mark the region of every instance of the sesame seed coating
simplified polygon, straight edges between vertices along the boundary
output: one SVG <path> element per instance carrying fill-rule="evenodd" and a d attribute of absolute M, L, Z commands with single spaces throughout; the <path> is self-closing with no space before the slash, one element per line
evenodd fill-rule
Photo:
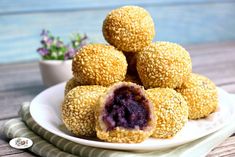
<path fill-rule="evenodd" d="M 82 84 L 85 85 L 97 85 L 108 86 L 116 82 L 122 81 L 125 77 L 127 69 L 127 62 L 125 57 L 122 52 L 117 50 L 112 46 L 101 44 L 90 44 L 80 49 L 80 51 L 73 57 L 72 68 L 74 77 Z"/>
<path fill-rule="evenodd" d="M 188 108 L 187 104 L 182 95 L 176 92 L 175 90 L 167 88 L 154 88 L 146 90 L 146 93 L 150 101 L 153 103 L 154 107 L 155 115 L 157 120 L 155 129 L 152 135 L 152 137 L 159 138 L 170 138 L 176 135 L 176 133 L 180 131 L 188 120 Z"/>
<path fill-rule="evenodd" d="M 141 94 L 137 96 L 143 95 L 145 98 L 145 93 L 142 87 L 136 84 L 129 82 L 119 82 L 108 88 L 104 94 L 100 96 L 99 101 L 96 107 L 95 111 L 96 127 L 97 137 L 105 141 L 111 142 L 122 143 L 139 143 L 143 141 L 149 137 L 152 133 L 155 125 L 155 119 L 153 107 L 151 103 L 146 98 L 149 111 L 149 118 L 147 122 L 147 126 L 146 126 L 141 130 L 140 128 L 136 127 L 132 129 L 130 128 L 126 128 L 119 126 L 116 127 L 112 130 L 107 130 L 108 127 L 106 125 L 102 117 L 105 110 L 106 103 L 112 98 L 114 97 L 114 91 L 122 87 L 130 87 L 141 91 Z"/>
<path fill-rule="evenodd" d="M 181 87 L 176 89 L 177 91 L 183 95 L 189 107 L 189 119 L 197 119 L 206 117 L 211 113 L 215 111 L 218 105 L 218 95 L 216 87 L 214 83 L 210 80 L 204 76 L 198 74 L 192 73 L 188 80 L 184 82 L 182 86 Z"/>
<path fill-rule="evenodd" d="M 79 86 L 74 88 L 70 91 L 69 91 L 64 100 L 61 107 L 62 119 L 64 123 L 68 130 L 69 130 L 77 136 L 95 136 L 95 124 L 94 111 L 94 107 L 97 102 L 100 95 L 103 94 L 106 89 L 105 87 L 92 85 L 94 86 Z"/>
<path fill-rule="evenodd" d="M 184 81 L 188 78 L 192 70 L 192 66 L 191 59 L 189 54 L 184 48 L 177 44 L 168 42 L 156 42 L 149 45 L 151 46 L 146 47 L 143 51 L 138 53 L 136 57 L 137 57 L 137 70 L 140 78 L 145 88 L 153 88 L 158 87 L 167 88 L 165 87 L 171 88 L 175 88 L 181 86 Z"/>
<path fill-rule="evenodd" d="M 65 95 L 71 90 L 76 87 L 80 85 L 81 85 L 74 77 L 72 78 L 68 81 L 66 82 L 64 94 Z"/>
<path fill-rule="evenodd" d="M 136 52 L 141 51 L 144 47 L 149 45 L 154 37 L 155 33 L 154 23 L 153 20 L 148 12 L 143 8 L 136 6 L 125 6 L 111 11 L 107 16 L 103 23 L 103 35 L 106 41 L 117 48 L 122 51 L 131 52 Z"/>

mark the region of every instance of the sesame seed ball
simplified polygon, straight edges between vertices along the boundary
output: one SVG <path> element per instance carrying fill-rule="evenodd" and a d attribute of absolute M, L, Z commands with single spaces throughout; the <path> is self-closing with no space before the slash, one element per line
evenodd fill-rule
<path fill-rule="evenodd" d="M 148 12 L 143 8 L 136 6 L 125 6 L 111 11 L 107 16 L 103 23 L 103 35 L 106 41 L 117 48 L 122 51 L 131 52 L 136 52 L 141 51 L 144 47 L 149 45 L 154 37 L 155 33 L 154 23 L 153 20 Z"/>
<path fill-rule="evenodd" d="M 147 98 L 142 87 L 136 84 L 128 82 L 119 82 L 108 88 L 104 94 L 100 96 L 99 101 L 96 107 L 95 113 L 97 137 L 102 140 L 110 142 L 121 143 L 139 143 L 143 141 L 149 137 L 152 133 L 155 125 L 155 119 L 153 107 L 151 103 Z"/>
<path fill-rule="evenodd" d="M 154 112 L 157 120 L 155 129 L 152 135 L 152 137 L 157 138 L 170 138 L 176 135 L 183 127 L 188 120 L 188 108 L 187 104 L 182 95 L 178 93 L 174 90 L 169 88 L 153 88 L 147 90 L 146 93 L 150 101 L 153 103 L 154 107 Z"/>
<path fill-rule="evenodd" d="M 62 119 L 67 129 L 77 136 L 95 136 L 95 124 L 94 111 L 94 107 L 97 102 L 100 95 L 103 94 L 106 89 L 105 87 L 92 85 L 94 86 L 80 86 L 76 87 L 69 91 L 67 95 L 66 95 L 61 107 L 62 115 Z"/>
<path fill-rule="evenodd" d="M 108 86 L 116 82 L 118 82 L 124 80 L 126 74 L 127 68 L 127 62 L 125 57 L 123 53 L 122 52 L 117 50 L 112 46 L 101 44 L 90 44 L 85 46 L 77 53 L 76 53 L 73 59 L 72 66 L 73 74 L 74 76 L 78 81 L 79 82 L 84 85 L 97 85 Z"/>
<path fill-rule="evenodd" d="M 140 78 L 145 88 L 153 88 L 157 87 L 166 88 L 175 88 L 181 86 L 184 81 L 188 78 L 192 70 L 192 65 L 190 56 L 188 52 L 181 46 L 177 44 L 168 42 L 156 42 L 149 45 L 151 46 L 146 47 L 143 51 L 138 53 L 136 57 L 137 57 L 137 70 Z"/>
<path fill-rule="evenodd" d="M 72 78 L 68 81 L 66 82 L 64 94 L 65 95 L 71 90 L 76 87 L 80 85 L 81 85 L 74 77 Z"/>
<path fill-rule="evenodd" d="M 187 102 L 187 103 L 189 107 L 189 119 L 197 119 L 201 118 L 206 117 L 211 113 L 215 111 L 218 105 L 218 95 L 216 87 L 214 83 L 206 77 L 198 74 L 192 73 L 188 80 L 184 82 L 182 86 L 176 90 L 182 94 Z"/>

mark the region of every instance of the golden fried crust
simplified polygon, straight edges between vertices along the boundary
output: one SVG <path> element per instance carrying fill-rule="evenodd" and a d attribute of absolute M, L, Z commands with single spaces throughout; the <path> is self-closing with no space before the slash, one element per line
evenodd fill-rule
<path fill-rule="evenodd" d="M 152 133 L 155 126 L 155 122 L 156 120 L 154 114 L 153 106 L 152 105 L 150 101 L 149 104 L 149 110 L 150 118 L 147 125 L 144 129 L 145 130 L 141 130 L 137 128 L 133 129 L 129 129 L 121 127 L 117 127 L 110 131 L 106 131 L 107 128 L 105 124 L 102 119 L 102 117 L 104 110 L 106 102 L 110 98 L 108 97 L 113 96 L 114 91 L 118 88 L 122 87 L 123 86 L 133 86 L 136 88 L 142 88 L 142 87 L 130 82 L 119 82 L 108 88 L 105 93 L 100 96 L 99 101 L 96 107 L 95 111 L 96 127 L 97 137 L 105 141 L 117 143 L 139 143 L 143 141 L 149 137 Z M 143 89 L 143 94 L 145 95 L 144 91 Z"/>
<path fill-rule="evenodd" d="M 114 130 L 106 132 L 101 130 L 100 126 L 98 126 L 96 127 L 97 133 L 97 137 L 105 141 L 115 143 L 138 143 L 142 142 L 148 138 L 150 135 L 151 137 L 152 132 L 147 132 L 142 130 L 136 129 L 128 130 L 120 127 L 116 127 Z"/>
<path fill-rule="evenodd" d="M 136 52 L 140 51 L 145 47 L 149 45 L 154 37 L 155 33 L 154 23 L 153 20 L 148 12 L 144 9 L 140 7 L 136 6 L 125 6 L 111 11 L 107 16 L 103 23 L 103 29 L 102 27 L 104 37 L 106 41 L 117 48 L 122 51 L 131 52 Z"/>
<path fill-rule="evenodd" d="M 215 111 L 218 105 L 218 95 L 217 90 L 215 85 L 212 81 L 205 77 L 201 75 L 192 73 L 188 80 L 184 82 L 182 86 L 181 87 L 176 89 L 179 92 L 183 95 L 188 104 L 189 108 L 189 119 L 197 119 L 201 118 L 206 117 L 211 113 Z"/>
<path fill-rule="evenodd" d="M 74 88 L 70 91 L 69 91 L 64 100 L 61 107 L 62 115 L 62 119 L 64 123 L 68 130 L 69 130 L 73 133 L 78 136 L 95 136 L 95 124 L 94 111 L 94 107 L 97 102 L 100 95 L 103 94 L 106 89 L 106 88 L 101 86 L 97 86 L 93 85 L 95 86 L 79 86 Z"/>
<path fill-rule="evenodd" d="M 176 92 L 175 90 L 167 88 L 155 88 L 151 89 L 147 89 L 146 93 L 149 99 L 153 104 L 154 105 L 155 115 L 157 120 L 156 125 L 156 127 L 152 135 L 152 137 L 159 138 L 170 138 L 176 135 L 176 133 L 180 131 L 188 120 L 188 108 L 187 104 L 182 95 Z"/>
<path fill-rule="evenodd" d="M 65 95 L 71 90 L 76 87 L 82 84 L 80 83 L 73 77 L 74 78 L 72 78 L 67 82 L 66 82 L 64 94 Z"/>
<path fill-rule="evenodd" d="M 189 54 L 184 48 L 177 44 L 168 42 L 156 42 L 147 47 L 141 52 L 138 53 L 136 57 L 137 57 L 137 70 L 140 78 L 145 88 L 153 88 L 158 87 L 167 88 L 165 87 L 171 88 L 175 88 L 181 86 L 184 81 L 188 78 L 192 70 L 192 66 L 191 59 Z"/>
<path fill-rule="evenodd" d="M 127 62 L 125 57 L 122 52 L 117 50 L 112 46 L 101 44 L 89 44 L 81 49 L 73 58 L 72 67 L 74 77 L 82 84 L 85 85 L 97 85 L 108 86 L 116 82 L 122 81 L 125 77 L 127 69 Z"/>

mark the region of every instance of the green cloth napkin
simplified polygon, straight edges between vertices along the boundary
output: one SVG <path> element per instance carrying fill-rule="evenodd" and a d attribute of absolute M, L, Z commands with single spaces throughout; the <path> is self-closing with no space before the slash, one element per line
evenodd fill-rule
<path fill-rule="evenodd" d="M 23 103 L 19 112 L 21 119 L 12 119 L 8 121 L 4 124 L 3 130 L 5 135 L 9 138 L 22 137 L 27 137 L 33 141 L 33 145 L 28 149 L 32 152 L 40 156 L 47 157 L 73 157 L 77 156 L 84 157 L 141 157 L 151 157 L 155 156 L 166 157 L 189 157 L 200 157 L 204 156 L 220 143 L 230 136 L 235 132 L 235 123 L 232 122 L 235 120 L 231 120 L 231 123 L 220 130 L 216 132 L 192 142 L 183 145 L 178 147 L 162 151 L 155 151 L 144 153 L 131 152 L 112 150 L 103 149 L 99 148 L 95 148 L 78 144 L 65 139 L 55 135 L 47 131 L 38 125 L 32 118 L 29 112 L 29 107 L 30 103 Z"/>

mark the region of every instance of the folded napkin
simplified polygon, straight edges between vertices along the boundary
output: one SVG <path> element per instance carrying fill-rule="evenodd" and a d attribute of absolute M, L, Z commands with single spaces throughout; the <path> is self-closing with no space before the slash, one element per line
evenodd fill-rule
<path fill-rule="evenodd" d="M 33 141 L 33 145 L 28 149 L 32 152 L 40 156 L 45 157 L 73 157 L 77 156 L 84 157 L 124 157 L 150 157 L 154 156 L 167 157 L 177 156 L 184 157 L 196 157 L 205 156 L 209 152 L 216 146 L 230 136 L 235 132 L 235 123 L 231 122 L 231 123 L 220 130 L 197 140 L 183 145 L 178 147 L 162 151 L 155 151 L 144 153 L 131 152 L 112 150 L 103 149 L 99 148 L 95 148 L 78 144 L 65 139 L 55 135 L 47 131 L 38 125 L 32 118 L 29 112 L 29 107 L 30 103 L 26 102 L 28 103 L 23 103 L 19 112 L 21 119 L 12 119 L 8 121 L 4 125 L 3 130 L 5 135 L 9 138 L 22 137 L 27 137 Z"/>

